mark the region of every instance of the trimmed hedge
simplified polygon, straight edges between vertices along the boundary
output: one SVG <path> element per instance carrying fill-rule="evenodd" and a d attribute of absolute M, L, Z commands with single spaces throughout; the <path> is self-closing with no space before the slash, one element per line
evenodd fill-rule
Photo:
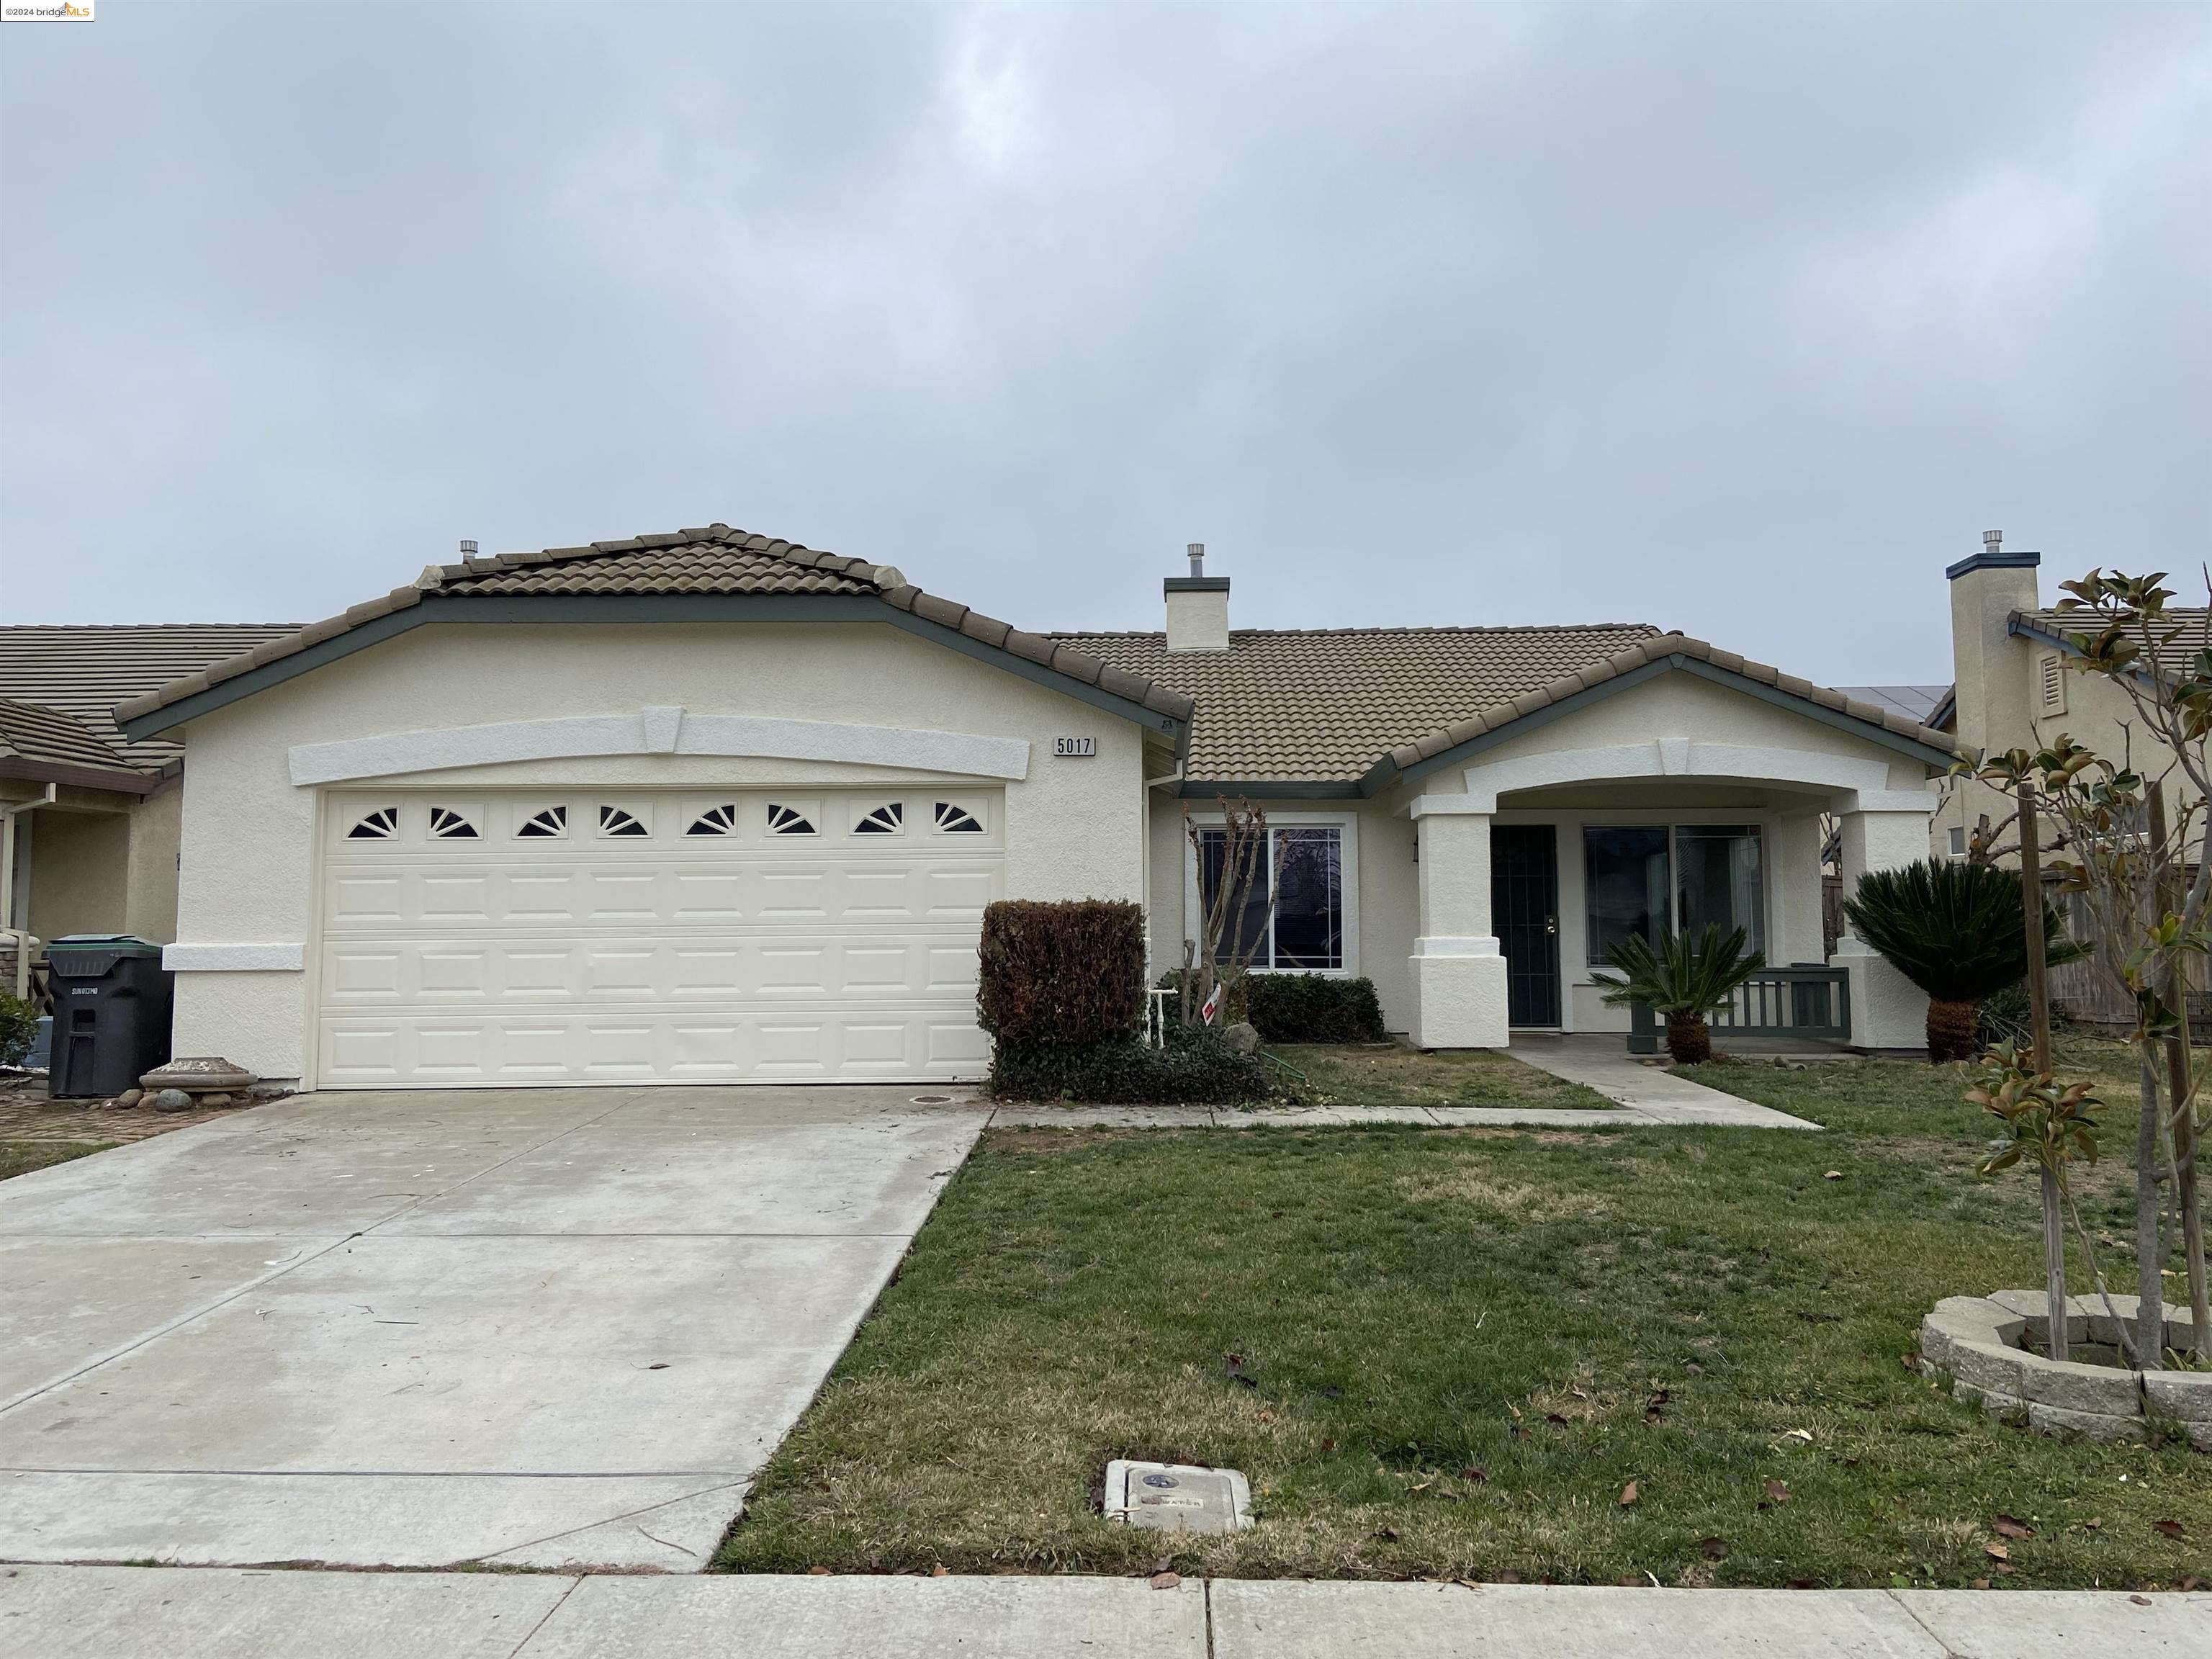
<path fill-rule="evenodd" d="M 1067 902 L 1001 901 L 986 906 L 980 944 L 979 1023 L 1003 1048 L 1081 1047 L 1133 1036 L 1143 1021 L 1145 927 L 1141 908 L 1135 902 L 1087 900 Z"/>
<path fill-rule="evenodd" d="M 1370 980 L 1334 978 L 1315 974 L 1252 975 L 1244 991 L 1249 1018 L 1265 1042 L 1287 1043 L 1348 1043 L 1382 1042 L 1387 1036 L 1376 993 Z"/>
<path fill-rule="evenodd" d="M 993 1094 L 1012 1099 L 1040 1100 L 1066 1099 L 1094 1103 L 1160 1104 L 1219 1104 L 1265 1099 L 1270 1092 L 1265 1064 L 1255 1056 L 1237 1054 L 1213 1030 L 1170 1026 L 1165 1048 L 1154 1048 L 1138 1038 L 1127 1036 L 1088 1045 L 997 1043 L 988 1084 Z"/>

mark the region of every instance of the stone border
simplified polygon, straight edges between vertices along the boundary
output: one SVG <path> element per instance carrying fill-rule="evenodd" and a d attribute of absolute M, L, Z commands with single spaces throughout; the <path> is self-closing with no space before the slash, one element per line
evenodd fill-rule
<path fill-rule="evenodd" d="M 2048 1340 L 2048 1303 L 2043 1291 L 2007 1289 L 1987 1296 L 1946 1297 L 1925 1317 L 1920 1330 L 1920 1369 L 1926 1373 L 1949 1372 L 1954 1398 L 1993 1413 L 2025 1412 L 2032 1428 L 2109 1441 L 2145 1439 L 2147 1411 L 2178 1420 L 2197 1449 L 2212 1453 L 2212 1371 L 2139 1371 L 2050 1359 L 2025 1350 L 2027 1340 Z M 2108 1310 L 2103 1297 L 2068 1298 L 2068 1340 L 2118 1346 L 2116 1318 L 2132 1334 L 2140 1301 L 2136 1297 L 2113 1295 Z M 2193 1344 L 2194 1330 L 2187 1308 L 2164 1304 L 2164 1346 L 2186 1352 Z"/>

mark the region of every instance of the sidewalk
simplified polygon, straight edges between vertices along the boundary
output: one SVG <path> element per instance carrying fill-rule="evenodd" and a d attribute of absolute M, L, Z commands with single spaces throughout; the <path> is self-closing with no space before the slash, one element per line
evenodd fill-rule
<path fill-rule="evenodd" d="M 1162 1590 L 1139 1578 L 1044 1577 L 571 1576 L 105 1567 L 0 1566 L 0 1650 L 33 1659 L 687 1659 L 706 1653 L 801 1659 L 1309 1659 L 1370 1654 L 1402 1659 L 2036 1659 L 2068 1654 L 2127 1656 L 2127 1659 L 2212 1659 L 2212 1595 L 2098 1593 L 1684 1590 L 1492 1585 L 1190 1580 Z"/>
<path fill-rule="evenodd" d="M 992 1115 L 989 1127 L 1322 1127 L 1381 1123 L 1409 1123 L 1436 1127 L 1626 1128 L 1700 1125 L 1820 1131 L 1820 1125 L 1644 1065 L 1627 1054 L 1620 1037 L 1587 1036 L 1515 1036 L 1509 1050 L 1511 1057 L 1617 1102 L 1617 1109 L 1449 1107 L 1360 1107 L 1273 1108 L 1047 1105 L 1000 1106 Z"/>

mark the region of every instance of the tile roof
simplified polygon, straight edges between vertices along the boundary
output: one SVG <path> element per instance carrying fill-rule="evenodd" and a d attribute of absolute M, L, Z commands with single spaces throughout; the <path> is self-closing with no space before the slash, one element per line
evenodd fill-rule
<path fill-rule="evenodd" d="M 2170 674 L 2185 671 L 2200 652 L 2212 647 L 2212 611 L 2203 607 L 2174 607 L 2166 611 L 2156 635 L 2156 649 L 2153 653 L 2160 666 Z M 2093 612 L 2040 609 L 2011 613 L 2011 624 L 2070 646 L 2077 637 L 2100 633 L 2103 625 Z"/>
<path fill-rule="evenodd" d="M 1848 698 L 1881 706 L 1926 726 L 1933 726 L 1935 716 L 1953 691 L 1950 684 L 1898 684 L 1842 686 L 1835 688 Z"/>
<path fill-rule="evenodd" d="M 112 713 L 117 705 L 218 660 L 293 632 L 297 624 L 165 624 L 147 626 L 30 625 L 0 626 L 0 696 L 37 704 L 68 714 L 135 765 L 159 769 L 181 754 L 181 744 L 162 738 L 126 742 L 118 730 Z"/>
<path fill-rule="evenodd" d="M 247 649 L 147 689 L 115 709 L 116 718 L 132 721 L 430 598 L 495 595 L 831 594 L 875 598 L 885 605 L 1176 720 L 1188 720 L 1194 708 L 1188 696 L 1129 673 L 1091 653 L 1020 629 L 911 586 L 896 569 L 719 525 L 578 546 L 472 558 L 456 564 L 427 567 L 414 583 L 317 623 L 261 641 Z"/>
<path fill-rule="evenodd" d="M 0 698 L 0 762 L 13 760 L 109 770 L 135 769 L 118 751 L 74 717 L 58 709 L 26 702 Z"/>
<path fill-rule="evenodd" d="M 1851 698 L 1699 641 L 1644 623 L 1516 628 L 1426 628 L 1280 631 L 1232 630 L 1227 652 L 1169 653 L 1163 634 L 1056 635 L 1133 672 L 1189 693 L 1197 703 L 1187 776 L 1194 781 L 1352 783 L 1382 763 L 1402 770 L 1577 692 L 1675 654 L 1692 658 L 1948 752 L 1949 739 L 1885 707 Z"/>

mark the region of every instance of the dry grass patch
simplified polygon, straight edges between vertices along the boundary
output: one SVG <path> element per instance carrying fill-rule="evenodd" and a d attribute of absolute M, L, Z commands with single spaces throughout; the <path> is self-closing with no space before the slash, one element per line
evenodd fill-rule
<path fill-rule="evenodd" d="M 1534 1184 L 1498 1180 L 1486 1174 L 1480 1166 L 1468 1164 L 1438 1174 L 1401 1177 L 1399 1184 L 1408 1198 L 1418 1203 L 1447 1203 L 1468 1205 L 1498 1214 L 1534 1222 L 1548 1222 L 1571 1218 L 1592 1218 L 1613 1212 L 1611 1200 L 1594 1192 L 1552 1190 Z"/>
<path fill-rule="evenodd" d="M 1617 1104 L 1586 1087 L 1553 1077 L 1505 1053 L 1481 1050 L 1425 1053 L 1393 1043 L 1379 1045 L 1271 1045 L 1267 1050 L 1303 1075 L 1304 1081 L 1289 1086 L 1304 1103 L 1413 1107 L 1441 1106 L 1617 1110 Z"/>

